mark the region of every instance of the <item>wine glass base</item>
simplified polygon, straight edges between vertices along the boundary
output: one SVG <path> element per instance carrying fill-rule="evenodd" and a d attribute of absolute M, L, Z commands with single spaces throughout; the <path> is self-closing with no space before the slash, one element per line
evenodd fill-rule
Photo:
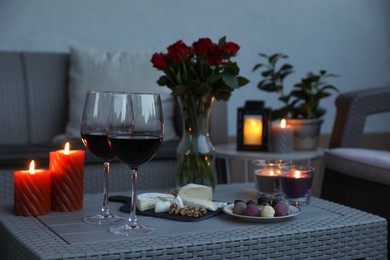
<path fill-rule="evenodd" d="M 122 217 L 116 215 L 110 214 L 106 216 L 102 215 L 103 214 L 99 214 L 97 215 L 96 215 L 84 218 L 83 221 L 90 224 L 105 225 L 119 224 L 121 223 L 126 219 Z"/>
<path fill-rule="evenodd" d="M 125 225 L 112 227 L 108 230 L 112 233 L 118 235 L 128 236 L 139 235 L 145 235 L 153 233 L 155 229 L 152 227 L 140 225 L 137 224 L 136 226 L 132 227 L 128 224 Z"/>

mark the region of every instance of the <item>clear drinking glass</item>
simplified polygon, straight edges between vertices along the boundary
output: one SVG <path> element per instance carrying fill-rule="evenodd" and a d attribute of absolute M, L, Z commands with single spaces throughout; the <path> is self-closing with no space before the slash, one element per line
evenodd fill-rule
<path fill-rule="evenodd" d="M 107 140 L 106 131 L 108 120 L 108 111 L 111 100 L 112 93 L 108 92 L 89 91 L 86 96 L 83 110 L 81 126 L 81 136 L 83 143 L 88 150 L 104 161 L 103 175 L 104 179 L 103 194 L 103 204 L 100 213 L 85 218 L 84 221 L 93 224 L 117 224 L 123 221 L 124 218 L 112 214 L 109 209 L 108 198 L 110 167 L 110 161 L 115 157 L 110 148 Z"/>
<path fill-rule="evenodd" d="M 108 123 L 107 134 L 111 150 L 118 159 L 129 166 L 131 174 L 132 186 L 130 214 L 128 223 L 124 225 L 111 227 L 110 232 L 115 234 L 128 236 L 135 235 L 149 234 L 155 231 L 153 227 L 140 225 L 137 220 L 136 211 L 136 206 L 137 192 L 136 188 L 138 168 L 153 158 L 162 142 L 163 138 L 163 114 L 160 96 L 156 94 L 130 93 L 126 94 L 122 93 L 114 93 L 109 111 L 109 119 Z"/>

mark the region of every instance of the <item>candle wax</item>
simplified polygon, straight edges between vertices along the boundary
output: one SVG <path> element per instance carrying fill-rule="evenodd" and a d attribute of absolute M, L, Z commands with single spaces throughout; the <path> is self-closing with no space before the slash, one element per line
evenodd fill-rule
<path fill-rule="evenodd" d="M 44 215 L 49 213 L 51 208 L 51 199 L 50 195 L 51 191 L 50 171 L 42 169 L 34 169 L 32 175 L 29 170 L 14 171 L 14 210 L 16 215 L 29 216 L 35 216 Z"/>
<path fill-rule="evenodd" d="M 83 204 L 83 190 L 84 168 L 84 158 L 85 152 L 81 150 L 71 150 L 68 155 L 62 149 L 54 152 L 50 152 L 50 165 L 52 188 L 52 210 L 57 211 L 76 211 L 81 209 Z"/>
<path fill-rule="evenodd" d="M 273 152 L 278 153 L 289 153 L 293 152 L 293 128 L 290 126 L 285 124 L 285 120 L 284 122 L 280 124 L 274 125 L 271 127 L 271 148 Z"/>

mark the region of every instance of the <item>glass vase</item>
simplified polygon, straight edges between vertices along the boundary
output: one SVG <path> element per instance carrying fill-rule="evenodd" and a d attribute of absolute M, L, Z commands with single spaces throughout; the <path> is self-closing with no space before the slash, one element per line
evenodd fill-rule
<path fill-rule="evenodd" d="M 177 184 L 179 188 L 189 183 L 195 183 L 215 187 L 215 175 L 214 148 L 209 137 L 209 125 L 211 106 L 214 99 L 212 96 L 203 95 L 205 96 L 179 96 L 178 101 L 180 106 L 183 123 L 183 131 L 181 139 L 177 149 L 178 166 L 177 173 Z"/>

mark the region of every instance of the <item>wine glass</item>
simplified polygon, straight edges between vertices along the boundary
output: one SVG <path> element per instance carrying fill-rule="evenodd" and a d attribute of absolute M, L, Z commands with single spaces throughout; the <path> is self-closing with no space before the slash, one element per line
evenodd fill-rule
<path fill-rule="evenodd" d="M 108 122 L 107 135 L 111 149 L 116 157 L 123 162 L 128 165 L 131 171 L 132 188 L 130 214 L 128 223 L 124 225 L 111 227 L 110 232 L 115 234 L 128 236 L 135 235 L 148 234 L 154 231 L 154 227 L 145 226 L 138 224 L 136 214 L 136 204 L 137 194 L 136 187 L 138 168 L 153 158 L 162 142 L 163 138 L 163 116 L 160 96 L 156 94 L 130 93 L 113 93 Z"/>
<path fill-rule="evenodd" d="M 109 209 L 108 198 L 110 167 L 110 161 L 115 157 L 110 148 L 107 140 L 106 131 L 108 119 L 108 111 L 111 100 L 112 92 L 107 92 L 89 91 L 86 96 L 82 115 L 81 128 L 80 127 L 82 141 L 86 148 L 96 156 L 100 158 L 104 161 L 103 176 L 104 176 L 103 197 L 103 205 L 99 214 L 84 218 L 85 222 L 93 224 L 117 224 L 123 221 L 124 218 L 112 214 Z"/>

